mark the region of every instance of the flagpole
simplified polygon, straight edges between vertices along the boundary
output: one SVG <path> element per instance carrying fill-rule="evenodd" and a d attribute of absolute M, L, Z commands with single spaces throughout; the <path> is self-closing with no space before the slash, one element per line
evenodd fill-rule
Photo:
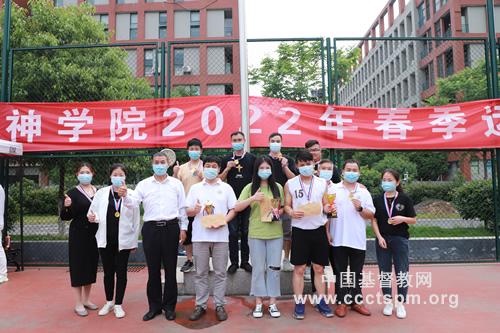
<path fill-rule="evenodd" d="M 247 41 L 246 36 L 246 7 L 245 9 L 246 1 L 244 0 L 238 0 L 238 11 L 239 33 L 239 45 L 240 67 L 240 93 L 241 115 L 241 129 L 246 138 L 246 142 L 245 147 L 246 151 L 250 151 L 250 141 L 249 118 L 249 98 L 248 75 Z"/>

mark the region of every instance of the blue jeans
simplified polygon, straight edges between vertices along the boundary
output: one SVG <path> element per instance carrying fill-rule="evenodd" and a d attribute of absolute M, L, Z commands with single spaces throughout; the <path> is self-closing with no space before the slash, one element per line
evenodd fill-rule
<path fill-rule="evenodd" d="M 385 298 L 392 298 L 392 286 L 391 288 L 392 279 L 390 279 L 392 272 L 392 263 L 394 263 L 395 273 L 397 281 L 397 288 L 398 294 L 397 298 L 399 302 L 405 302 L 407 297 L 409 280 L 409 241 L 406 237 L 399 236 L 383 235 L 387 245 L 387 249 L 382 249 L 376 240 L 376 252 L 378 264 L 382 281 L 381 280 L 382 290 Z"/>

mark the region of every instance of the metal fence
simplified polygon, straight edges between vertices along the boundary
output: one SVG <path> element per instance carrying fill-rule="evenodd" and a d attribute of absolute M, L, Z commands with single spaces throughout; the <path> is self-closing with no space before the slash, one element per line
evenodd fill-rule
<path fill-rule="evenodd" d="M 257 39 L 249 40 L 248 51 L 250 58 L 250 93 L 293 100 L 373 107 L 408 107 L 443 104 L 494 97 L 492 79 L 496 72 L 488 56 L 488 40 L 481 38 L 355 38 Z M 238 40 L 218 40 L 214 41 L 178 41 L 172 42 L 12 49 L 9 58 L 8 96 L 12 102 L 60 102 L 231 94 L 240 94 Z M 473 151 L 430 151 L 388 152 L 325 150 L 323 156 L 334 160 L 339 167 L 344 159 L 353 157 L 360 160 L 362 167 L 362 181 L 375 196 L 380 194 L 379 184 L 380 172 L 385 167 L 398 166 L 403 176 L 405 190 L 415 202 L 418 215 L 418 224 L 411 227 L 412 242 L 411 262 L 478 262 L 499 260 L 498 150 L 477 150 Z M 127 182 L 132 186 L 150 174 L 150 150 L 126 150 L 78 154 L 27 154 L 22 158 L 2 159 L 0 174 L 8 181 L 10 233 L 16 247 L 23 249 L 22 260 L 27 264 L 67 264 L 67 224 L 59 219 L 58 213 L 64 192 L 75 185 L 74 167 L 81 160 L 90 161 L 97 171 L 96 185 L 107 184 L 109 166 L 114 162 L 124 162 L 130 170 Z M 374 244 L 372 229 L 368 228 L 368 249 L 372 252 Z M 206 150 L 204 154 L 226 154 L 227 150 Z M 181 161 L 187 158 L 185 152 L 177 151 Z M 266 154 L 266 149 L 255 149 L 256 154 Z M 374 262 L 376 258 L 368 256 L 367 261 Z"/>

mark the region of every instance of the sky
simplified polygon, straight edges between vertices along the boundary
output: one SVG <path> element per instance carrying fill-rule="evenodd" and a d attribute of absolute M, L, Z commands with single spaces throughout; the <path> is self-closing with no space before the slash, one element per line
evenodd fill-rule
<path fill-rule="evenodd" d="M 308 37 L 363 37 L 389 0 L 246 0 L 247 38 L 277 38 Z M 278 44 L 274 43 L 248 43 L 248 62 L 250 68 L 258 66 L 261 59 L 267 55 L 272 55 Z M 260 87 L 250 87 L 250 95 L 260 95 Z"/>

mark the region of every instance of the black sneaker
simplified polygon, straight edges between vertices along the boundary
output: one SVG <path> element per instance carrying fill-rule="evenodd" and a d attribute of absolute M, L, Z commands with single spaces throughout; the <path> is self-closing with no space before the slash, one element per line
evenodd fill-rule
<path fill-rule="evenodd" d="M 228 271 L 227 269 L 228 274 L 232 274 L 236 273 L 237 269 L 238 269 L 238 265 L 236 264 L 231 264 L 228 269 Z"/>
<path fill-rule="evenodd" d="M 247 272 L 251 273 L 252 271 L 252 266 L 247 262 L 243 263 L 240 266 L 240 268 L 244 269 Z"/>
<path fill-rule="evenodd" d="M 189 320 L 192 321 L 196 321 L 200 319 L 206 312 L 206 311 L 203 307 L 199 306 L 196 306 L 195 309 L 191 315 L 190 314 Z"/>
<path fill-rule="evenodd" d="M 187 260 L 181 268 L 180 271 L 184 273 L 192 272 L 194 269 L 194 265 L 192 261 L 188 260 Z"/>
<path fill-rule="evenodd" d="M 217 306 L 216 309 L 216 316 L 219 321 L 223 321 L 227 320 L 228 316 L 223 306 Z"/>

